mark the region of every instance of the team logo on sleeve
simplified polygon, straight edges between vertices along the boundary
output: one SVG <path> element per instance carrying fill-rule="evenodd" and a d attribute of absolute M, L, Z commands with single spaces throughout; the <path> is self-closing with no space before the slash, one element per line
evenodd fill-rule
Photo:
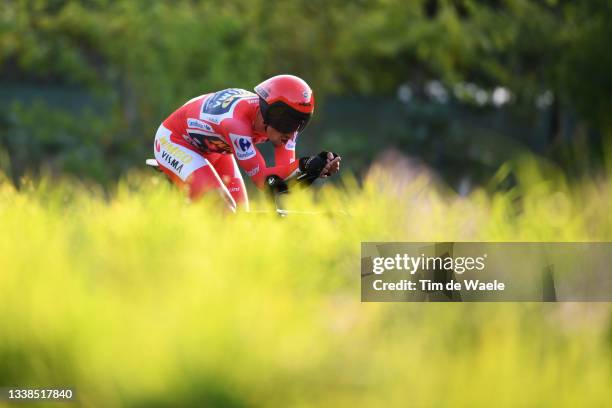
<path fill-rule="evenodd" d="M 190 128 L 194 128 L 199 129 L 210 132 L 214 132 L 213 128 L 210 125 L 203 121 L 193 118 L 188 118 L 187 121 L 187 126 Z"/>
<path fill-rule="evenodd" d="M 298 135 L 297 132 L 294 136 L 285 143 L 285 149 L 288 150 L 295 150 Z"/>
<path fill-rule="evenodd" d="M 256 156 L 256 152 L 252 140 L 252 138 L 248 136 L 238 135 L 230 133 L 230 138 L 235 150 L 236 157 L 240 160 L 246 160 Z"/>
<path fill-rule="evenodd" d="M 247 171 L 247 174 L 251 177 L 255 176 L 258 172 L 259 174 L 260 169 L 259 165 L 257 165 L 252 169 Z"/>

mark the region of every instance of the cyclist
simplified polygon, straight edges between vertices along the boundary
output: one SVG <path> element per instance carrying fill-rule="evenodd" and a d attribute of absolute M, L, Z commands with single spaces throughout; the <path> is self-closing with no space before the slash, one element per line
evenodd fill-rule
<path fill-rule="evenodd" d="M 296 160 L 295 147 L 299 133 L 304 130 L 314 111 L 314 96 L 311 89 L 305 81 L 293 75 L 278 75 L 266 80 L 255 87 L 255 93 L 240 89 L 232 88 L 199 96 L 189 101 L 169 116 L 157 130 L 154 143 L 154 153 L 161 170 L 176 184 L 188 190 L 191 199 L 197 199 L 210 190 L 217 190 L 233 212 L 239 204 L 248 211 L 248 198 L 244 183 L 237 164 L 249 175 L 257 187 L 262 188 L 268 183 L 287 180 L 294 177 L 310 182 L 319 177 L 325 178 L 339 171 L 341 158 L 334 153 L 326 152 Z M 275 165 L 269 168 L 255 145 L 269 140 L 274 146 Z"/>

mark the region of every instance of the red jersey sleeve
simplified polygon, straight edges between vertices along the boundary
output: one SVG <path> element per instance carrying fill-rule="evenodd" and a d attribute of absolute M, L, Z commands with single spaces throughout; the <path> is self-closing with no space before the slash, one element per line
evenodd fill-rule
<path fill-rule="evenodd" d="M 296 156 L 295 150 L 298 133 L 296 132 L 293 137 L 284 144 L 275 147 L 274 151 L 275 161 L 275 166 L 284 165 L 290 165 L 295 162 Z"/>
<path fill-rule="evenodd" d="M 229 118 L 223 121 L 223 135 L 230 146 L 239 166 L 248 174 L 255 185 L 259 188 L 263 188 L 266 178 L 271 175 L 276 175 L 285 179 L 293 175 L 298 169 L 298 161 L 295 160 L 295 149 L 287 149 L 285 145 L 275 148 L 275 156 L 276 166 L 267 168 L 264 158 L 253 142 L 252 128 L 248 122 L 232 118 Z"/>

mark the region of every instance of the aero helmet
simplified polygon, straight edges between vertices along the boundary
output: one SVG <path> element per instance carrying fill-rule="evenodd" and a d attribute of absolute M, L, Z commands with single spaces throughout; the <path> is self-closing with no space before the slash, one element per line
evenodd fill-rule
<path fill-rule="evenodd" d="M 256 86 L 254 89 L 259 98 L 260 107 L 264 123 L 283 133 L 301 132 L 307 125 L 314 111 L 314 96 L 311 89 L 307 83 L 298 77 L 291 75 L 279 75 L 268 79 Z"/>

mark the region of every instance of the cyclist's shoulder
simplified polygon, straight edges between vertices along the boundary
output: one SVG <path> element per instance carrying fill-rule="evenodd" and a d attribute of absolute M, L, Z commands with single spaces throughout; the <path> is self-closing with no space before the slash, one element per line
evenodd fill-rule
<path fill-rule="evenodd" d="M 201 118 L 219 126 L 234 126 L 242 122 L 249 125 L 251 124 L 251 117 L 254 110 L 258 103 L 258 97 L 254 94 L 248 91 L 238 88 L 230 88 L 213 93 L 204 101 L 201 108 Z"/>
<path fill-rule="evenodd" d="M 252 100 L 257 100 L 257 95 L 252 92 L 239 88 L 227 88 L 213 93 L 206 100 L 202 108 L 203 111 L 210 114 L 217 115 L 223 114 L 233 110 L 236 105 L 247 103 Z"/>

